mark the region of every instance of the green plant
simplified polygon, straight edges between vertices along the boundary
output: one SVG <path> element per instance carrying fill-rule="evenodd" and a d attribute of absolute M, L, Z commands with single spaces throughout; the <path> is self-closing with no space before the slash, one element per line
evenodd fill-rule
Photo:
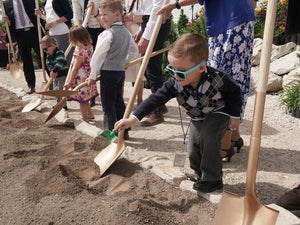
<path fill-rule="evenodd" d="M 285 108 L 286 113 L 292 113 L 300 110 L 299 92 L 300 90 L 300 81 L 295 81 L 285 87 L 281 92 L 280 95 L 280 105 Z"/>

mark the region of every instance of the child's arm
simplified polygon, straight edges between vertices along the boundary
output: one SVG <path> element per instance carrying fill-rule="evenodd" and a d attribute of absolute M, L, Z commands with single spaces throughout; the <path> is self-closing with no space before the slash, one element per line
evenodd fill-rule
<path fill-rule="evenodd" d="M 108 31 L 103 31 L 98 37 L 97 44 L 93 55 L 90 62 L 91 71 L 89 76 L 89 80 L 93 80 L 95 81 L 100 70 L 103 64 L 111 45 L 112 39 L 112 33 Z M 89 86 L 92 85 L 92 82 L 89 82 L 88 80 Z"/>
<path fill-rule="evenodd" d="M 122 119 L 116 122 L 114 126 L 114 131 L 115 131 L 119 129 L 120 130 L 124 130 L 130 127 L 135 124 L 138 120 L 135 116 L 131 115 L 130 117 L 126 119 Z"/>
<path fill-rule="evenodd" d="M 73 82 L 74 81 L 80 67 L 84 60 L 80 57 L 76 55 L 74 55 L 75 59 L 71 69 L 70 75 L 69 75 L 67 80 L 66 81 L 64 86 L 66 89 L 70 88 Z"/>

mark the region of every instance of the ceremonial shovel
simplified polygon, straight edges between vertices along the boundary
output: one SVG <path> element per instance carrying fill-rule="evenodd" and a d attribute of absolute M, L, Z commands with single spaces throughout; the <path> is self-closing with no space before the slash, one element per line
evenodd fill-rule
<path fill-rule="evenodd" d="M 9 43 L 8 51 L 9 67 L 10 74 L 15 78 L 17 79 L 21 77 L 23 73 L 23 64 L 22 62 L 18 62 L 16 56 L 13 45 L 10 31 L 8 23 L 5 23 L 7 35 L 8 35 Z M 4 7 L 3 2 L 2 0 L 1 1 L 2 15 L 5 16 L 6 16 Z M 11 48 L 11 50 L 13 57 L 13 62 L 11 62 L 9 51 L 9 48 Z"/>
<path fill-rule="evenodd" d="M 123 118 L 128 118 L 132 110 L 136 95 L 137 91 L 140 86 L 143 77 L 148 63 L 159 31 L 162 23 L 163 17 L 162 15 L 159 15 L 157 20 L 147 48 L 140 68 L 137 76 L 135 84 L 124 114 Z M 112 165 L 114 161 L 118 159 L 119 157 L 124 151 L 126 147 L 124 143 L 124 130 L 118 132 L 118 136 L 117 143 L 111 143 L 104 149 L 95 157 L 94 162 L 99 166 L 100 170 L 100 176 L 102 176 L 107 169 Z M 164 5 L 170 1 L 168 0 L 164 0 Z"/>
<path fill-rule="evenodd" d="M 257 170 L 261 138 L 261 133 L 263 117 L 266 92 L 266 88 L 268 77 L 273 35 L 277 4 L 277 0 L 269 0 L 268 3 L 263 42 L 259 73 L 258 85 L 257 86 L 251 136 L 250 142 L 246 184 L 246 195 L 243 197 L 224 191 L 213 221 L 212 225 L 275 225 L 277 218 L 279 212 L 261 204 L 255 192 L 255 182 Z"/>

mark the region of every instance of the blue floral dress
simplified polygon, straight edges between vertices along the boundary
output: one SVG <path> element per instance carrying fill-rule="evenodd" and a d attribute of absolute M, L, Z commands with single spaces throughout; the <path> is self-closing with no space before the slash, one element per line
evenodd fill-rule
<path fill-rule="evenodd" d="M 208 65 L 214 68 L 225 71 L 227 73 L 232 76 L 234 80 L 238 83 L 241 89 L 243 106 L 242 105 L 240 118 L 242 122 L 247 99 L 249 94 L 250 79 L 251 69 L 251 64 L 253 47 L 254 29 L 254 22 L 250 21 L 236 26 L 214 37 L 210 37 L 208 42 L 209 46 L 209 50 Z"/>

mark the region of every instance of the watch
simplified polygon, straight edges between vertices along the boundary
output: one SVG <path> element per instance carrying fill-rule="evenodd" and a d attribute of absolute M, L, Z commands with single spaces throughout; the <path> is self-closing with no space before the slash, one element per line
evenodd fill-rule
<path fill-rule="evenodd" d="M 176 0 L 176 7 L 177 9 L 181 9 L 181 6 L 179 4 L 179 0 Z"/>

